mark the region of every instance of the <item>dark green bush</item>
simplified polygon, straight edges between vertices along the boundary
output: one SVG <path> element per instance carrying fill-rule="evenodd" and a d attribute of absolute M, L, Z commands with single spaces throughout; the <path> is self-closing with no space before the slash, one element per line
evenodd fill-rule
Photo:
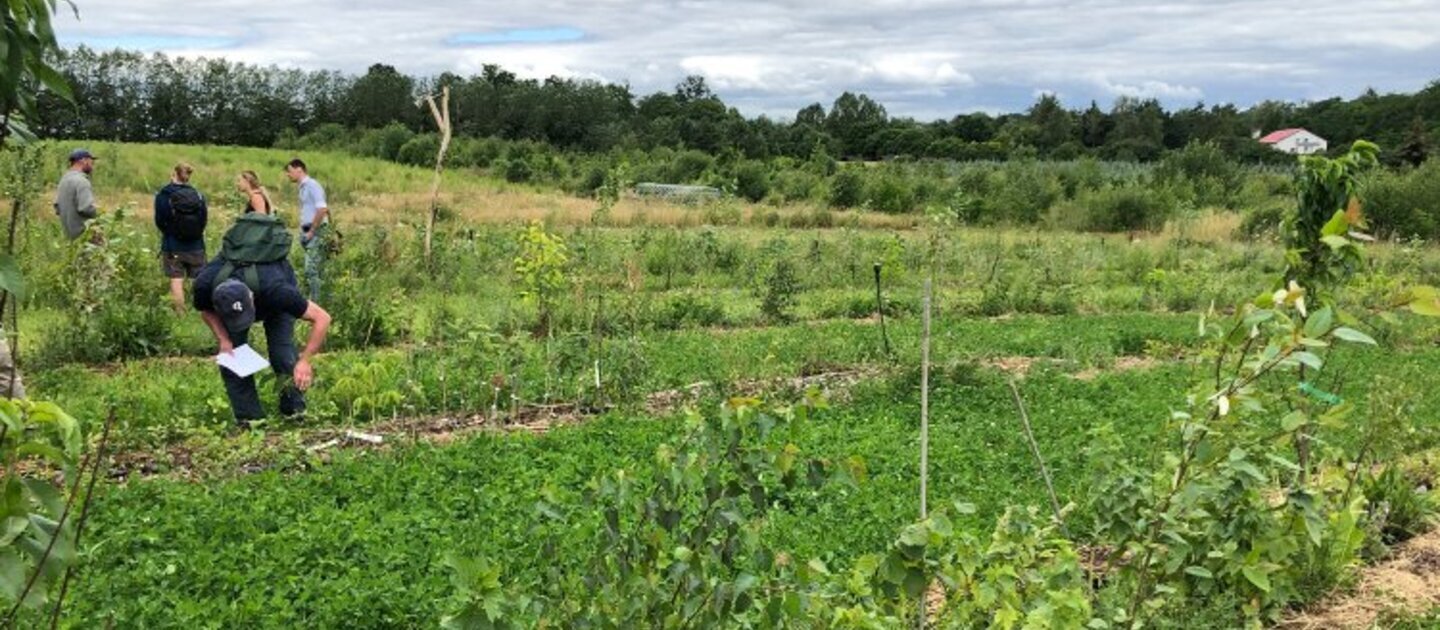
<path fill-rule="evenodd" d="M 1440 160 L 1431 160 L 1418 168 L 1399 171 L 1379 171 L 1371 175 L 1367 181 L 1363 193 L 1365 201 L 1364 212 L 1368 222 L 1377 235 L 1386 238 L 1406 238 L 1416 236 L 1429 240 L 1440 236 Z"/>
<path fill-rule="evenodd" d="M 865 191 L 866 199 L 866 205 L 872 209 L 887 214 L 902 214 L 912 212 L 916 205 L 916 194 L 913 186 L 902 177 L 891 173 L 883 173 L 872 178 Z"/>
<path fill-rule="evenodd" d="M 1079 200 L 1085 213 L 1085 226 L 1092 231 L 1110 231 L 1150 230 L 1161 228 L 1174 209 L 1174 200 L 1163 191 L 1151 188 L 1114 187 L 1083 195 Z"/>
<path fill-rule="evenodd" d="M 1382 543 L 1388 545 L 1407 540 L 1429 529 L 1435 510 L 1434 500 L 1428 493 L 1421 490 L 1418 483 L 1393 464 L 1366 483 L 1364 490 L 1373 517 L 1383 524 L 1380 531 Z"/>
<path fill-rule="evenodd" d="M 423 134 L 415 136 L 400 147 L 395 160 L 405 165 L 428 167 L 433 167 L 439 150 L 439 138 L 433 134 Z"/>
<path fill-rule="evenodd" d="M 770 190 L 770 178 L 768 169 L 764 163 L 756 161 L 746 161 L 736 169 L 735 180 L 735 193 L 742 198 L 752 202 L 758 202 L 765 198 Z"/>
<path fill-rule="evenodd" d="M 676 330 L 686 328 L 719 326 L 726 323 L 724 307 L 721 303 L 697 294 L 685 292 L 667 299 L 654 315 L 654 327 L 664 330 Z"/>
<path fill-rule="evenodd" d="M 863 199 L 865 184 L 863 176 L 854 167 L 847 167 L 839 170 L 830 180 L 829 204 L 833 207 L 842 208 L 852 208 L 861 205 Z"/>
<path fill-rule="evenodd" d="M 401 148 L 416 135 L 403 125 L 399 123 L 393 123 L 382 128 L 366 131 L 361 137 L 358 143 L 359 152 L 363 155 L 371 156 L 390 161 L 397 161 Z"/>
<path fill-rule="evenodd" d="M 533 176 L 533 171 L 527 159 L 519 159 L 511 158 L 502 162 L 504 177 L 508 182 L 515 183 L 520 183 L 529 182 Z"/>

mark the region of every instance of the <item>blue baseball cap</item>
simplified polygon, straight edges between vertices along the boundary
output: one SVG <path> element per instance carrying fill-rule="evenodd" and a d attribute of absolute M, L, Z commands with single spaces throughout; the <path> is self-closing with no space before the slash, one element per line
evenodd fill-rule
<path fill-rule="evenodd" d="M 69 157 L 69 161 L 73 163 L 83 159 L 95 159 L 94 155 L 86 149 L 81 148 L 77 148 L 70 153 Z"/>
<path fill-rule="evenodd" d="M 212 292 L 212 305 L 215 311 L 219 315 L 227 330 L 233 333 L 247 330 L 253 325 L 256 315 L 252 291 L 242 282 L 233 278 L 220 283 Z"/>

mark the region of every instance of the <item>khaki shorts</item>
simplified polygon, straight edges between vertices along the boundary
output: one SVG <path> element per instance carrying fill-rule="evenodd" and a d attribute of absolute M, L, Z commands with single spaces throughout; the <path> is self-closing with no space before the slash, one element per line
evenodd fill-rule
<path fill-rule="evenodd" d="M 199 271 L 207 263 L 204 251 L 195 252 L 161 252 L 162 270 L 166 277 L 174 279 L 187 278 L 195 278 Z"/>

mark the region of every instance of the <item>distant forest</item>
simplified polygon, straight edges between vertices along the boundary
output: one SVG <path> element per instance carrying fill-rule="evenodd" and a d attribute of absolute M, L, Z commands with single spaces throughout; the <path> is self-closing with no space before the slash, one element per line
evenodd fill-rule
<path fill-rule="evenodd" d="M 456 135 L 546 143 L 560 150 L 591 153 L 667 147 L 762 160 L 782 156 L 804 159 L 821 149 L 830 156 L 870 160 L 899 157 L 980 160 L 1094 157 L 1107 160 L 1150 161 L 1193 142 L 1210 142 L 1235 159 L 1256 161 L 1280 157 L 1253 142 L 1252 132 L 1302 126 L 1327 139 L 1336 151 L 1361 138 L 1377 141 L 1392 161 L 1400 161 L 1440 133 L 1440 80 L 1413 94 L 1379 94 L 1371 90 L 1354 99 L 1333 98 L 1305 103 L 1266 101 L 1244 110 L 1229 104 L 1166 110 L 1157 100 L 1128 97 L 1071 111 L 1052 95 L 1042 95 L 1024 112 L 1005 114 L 968 113 L 930 122 L 889 115 L 884 106 L 864 94 L 842 93 L 831 104 L 811 103 L 785 122 L 767 117 L 747 118 L 712 92 L 703 77 L 689 76 L 671 91 L 637 96 L 629 86 L 554 77 L 542 81 L 525 79 L 492 64 L 476 75 L 407 76 L 388 65 L 374 64 L 363 75 L 266 67 L 215 59 L 192 59 L 125 51 L 99 52 L 83 47 L 62 52 L 55 61 L 74 87 L 76 105 L 43 98 L 35 131 L 53 137 L 140 142 L 271 146 L 335 125 L 351 129 L 374 129 L 397 124 L 419 133 L 433 131 L 427 113 L 415 105 L 417 96 L 450 86 Z"/>

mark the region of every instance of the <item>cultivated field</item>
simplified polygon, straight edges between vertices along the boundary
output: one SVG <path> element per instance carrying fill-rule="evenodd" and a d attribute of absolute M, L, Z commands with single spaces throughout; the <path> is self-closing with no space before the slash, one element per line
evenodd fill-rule
<path fill-rule="evenodd" d="M 1238 215 L 1201 210 L 1152 233 L 1116 234 L 959 226 L 943 217 L 724 202 L 696 207 L 624 197 L 597 219 L 597 202 L 461 171 L 446 173 L 434 264 L 421 253 L 431 171 L 335 154 L 305 155 L 328 190 L 345 249 L 330 263 L 327 307 L 336 319 L 304 420 L 274 419 L 249 433 L 233 429 L 208 332 L 193 313 L 178 318 L 168 310 L 148 206 L 173 161 L 191 161 L 218 227 L 240 212 L 230 182 L 241 169 L 257 170 L 292 223 L 295 191 L 278 170 L 289 154 L 267 149 L 97 144 L 96 193 L 107 208 L 105 253 L 64 245 L 47 202 L 28 214 L 21 264 L 32 289 L 19 314 L 19 355 L 31 397 L 51 400 L 94 427 L 114 409 L 113 455 L 87 527 L 88 562 L 65 611 L 73 627 L 431 627 L 441 620 L 573 623 L 606 618 L 639 627 L 734 625 L 895 627 L 927 597 L 934 617 L 960 627 L 999 625 L 1122 627 L 1226 627 L 1278 620 L 1349 579 L 1395 529 L 1397 497 L 1429 474 L 1422 454 L 1440 444 L 1440 325 L 1396 308 L 1410 287 L 1438 282 L 1440 252 L 1427 245 L 1371 244 L 1335 297 L 1333 327 L 1284 294 L 1261 320 L 1236 307 L 1279 289 L 1288 259 L 1279 242 L 1238 238 Z M 927 276 L 934 286 L 928 408 L 928 503 L 949 519 L 920 521 L 922 293 Z M 1015 382 L 1065 516 L 1062 537 L 1011 393 Z M 1154 505 L 1186 461 L 1208 476 L 1172 501 Z M 1354 471 L 1404 462 L 1405 479 L 1346 486 Z M 667 483 L 730 498 L 730 483 L 762 494 L 744 507 L 676 492 Z M 1295 439 L 1312 442 L 1311 478 L 1296 486 Z M 814 457 L 819 481 L 790 487 L 788 465 Z M 557 281 L 517 273 L 517 258 L 545 266 Z M 716 434 L 735 438 L 728 448 L 702 448 Z M 1148 530 L 1168 522 L 1163 552 Z"/>

